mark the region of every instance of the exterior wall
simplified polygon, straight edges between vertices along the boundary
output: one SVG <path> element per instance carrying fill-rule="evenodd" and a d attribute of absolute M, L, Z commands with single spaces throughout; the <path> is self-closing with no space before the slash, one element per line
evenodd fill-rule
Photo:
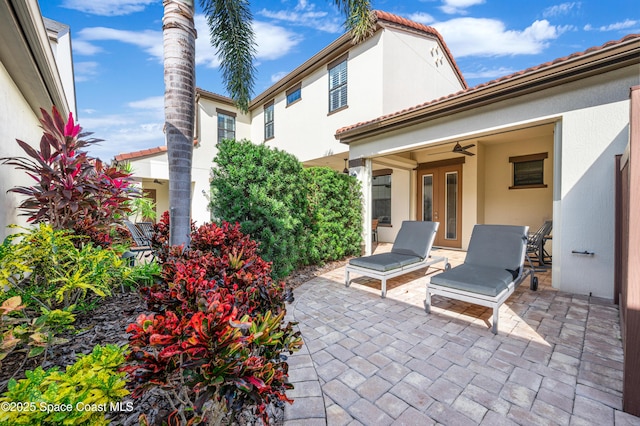
<path fill-rule="evenodd" d="M 554 169 L 553 232 L 553 286 L 561 290 L 581 294 L 589 294 L 610 299 L 613 295 L 613 201 L 614 155 L 623 151 L 628 138 L 629 108 L 629 88 L 639 84 L 640 77 L 635 66 L 624 68 L 518 97 L 473 110 L 429 121 L 427 125 L 417 125 L 383 135 L 378 135 L 350 144 L 350 158 L 374 158 L 381 155 L 409 151 L 445 141 L 466 140 L 474 134 L 493 134 L 531 126 L 537 124 L 560 122 L 561 135 L 556 135 L 553 156 Z M 500 214 L 489 205 L 492 188 L 487 181 L 482 185 L 476 183 L 474 192 L 483 191 L 485 200 L 479 201 L 477 196 L 469 203 L 467 177 L 473 173 L 465 162 L 464 175 L 464 208 L 483 206 L 483 213 L 476 211 L 473 218 L 463 217 L 463 235 L 468 236 L 472 227 L 482 215 L 485 223 Z M 594 252 L 594 257 L 572 254 L 573 250 Z M 475 171 L 484 169 L 485 176 L 491 164 L 474 165 Z M 531 217 L 538 222 L 542 219 Z"/>
<path fill-rule="evenodd" d="M 383 93 L 383 114 L 390 113 L 453 93 L 458 92 L 462 87 L 452 65 L 435 39 L 429 39 L 400 30 L 393 31 L 385 30 L 383 37 L 383 47 L 384 55 L 382 63 L 383 75 L 382 89 Z"/>
<path fill-rule="evenodd" d="M 286 107 L 286 88 L 271 98 L 265 99 L 265 103 L 274 100 L 274 138 L 266 141 L 269 145 L 293 154 L 302 162 L 348 151 L 334 136 L 336 130 L 347 125 L 390 113 L 461 90 L 462 86 L 446 56 L 437 67 L 431 49 L 439 46 L 437 40 L 396 29 L 384 28 L 366 41 L 350 49 L 348 59 L 348 108 L 328 115 L 328 70 L 325 63 L 302 81 L 302 99 Z M 264 142 L 264 105 L 258 105 L 252 110 L 251 139 L 255 144 Z"/>
<path fill-rule="evenodd" d="M 328 113 L 328 98 L 329 88 L 327 63 L 325 63 L 302 81 L 301 99 L 286 107 L 286 89 L 265 102 L 274 101 L 274 137 L 265 143 L 295 155 L 301 162 L 347 151 L 347 147 L 339 143 L 334 136 L 336 129 L 351 123 L 377 116 L 383 113 L 382 104 L 382 91 L 375 88 L 382 88 L 382 52 L 379 47 L 380 41 L 380 31 L 374 37 L 351 49 L 347 60 L 348 86 L 347 108 L 331 114 Z M 264 143 L 264 105 L 258 105 L 252 111 L 251 140 L 255 143 Z"/>
<path fill-rule="evenodd" d="M 0 157 L 26 156 L 15 140 L 19 139 L 38 147 L 42 134 L 39 121 L 41 107 L 49 111 L 54 103 L 64 117 L 75 107 L 75 99 L 63 89 L 59 68 L 71 72 L 64 77 L 73 86 L 73 68 L 69 62 L 71 58 L 62 54 L 58 56 L 52 50 L 38 5 L 37 0 L 0 0 L 0 39 L 4 40 L 0 48 Z M 16 170 L 13 166 L 0 165 L 0 239 L 4 240 L 5 236 L 14 231 L 6 228 L 8 224 L 26 225 L 26 221 L 17 207 L 25 197 L 7 192 L 10 188 L 32 184 L 33 180 L 20 170 Z M 73 92 L 71 88 L 67 92 Z"/>
<path fill-rule="evenodd" d="M 19 139 L 37 146 L 42 135 L 39 120 L 10 77 L 2 63 L 0 63 L 0 157 L 25 156 L 24 152 L 15 141 Z M 24 198 L 17 194 L 6 192 L 11 188 L 18 186 L 31 185 L 31 180 L 22 170 L 17 170 L 12 166 L 0 165 L 0 196 L 2 208 L 0 210 L 0 239 L 2 240 L 13 231 L 6 228 L 10 224 L 27 225 L 24 217 L 18 216 L 20 212 L 17 208 Z"/>
<path fill-rule="evenodd" d="M 75 118 L 77 116 L 76 99 L 74 78 L 74 74 L 72 53 L 71 34 L 68 26 L 49 19 L 45 19 L 45 25 L 50 35 L 49 39 L 51 48 L 56 59 L 56 63 L 66 98 L 69 104 L 69 108 L 73 113 Z"/>
<path fill-rule="evenodd" d="M 553 188 L 553 139 L 547 138 L 538 138 L 533 140 L 486 146 L 484 150 L 484 173 L 478 175 L 486 189 L 483 199 L 484 217 L 483 221 L 477 223 L 498 224 L 528 225 L 532 232 L 539 228 L 546 220 L 552 220 Z M 508 157 L 546 152 L 550 155 L 544 162 L 544 178 L 547 188 L 509 189 L 512 178 L 512 167 Z"/>

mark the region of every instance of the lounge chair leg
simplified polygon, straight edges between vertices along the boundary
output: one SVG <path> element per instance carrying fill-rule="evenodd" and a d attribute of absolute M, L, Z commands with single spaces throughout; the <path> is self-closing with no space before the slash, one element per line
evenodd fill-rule
<path fill-rule="evenodd" d="M 430 313 L 431 301 L 431 294 L 430 294 L 428 286 L 427 285 L 426 292 L 426 297 L 424 303 L 425 307 L 425 311 L 426 313 Z"/>
<path fill-rule="evenodd" d="M 499 306 L 497 306 L 493 308 L 493 320 L 492 333 L 496 335 L 498 334 L 498 320 L 499 310 Z"/>
<path fill-rule="evenodd" d="M 349 272 L 348 268 L 345 268 L 345 287 L 349 287 L 350 283 L 349 276 Z"/>
<path fill-rule="evenodd" d="M 381 287 L 381 297 L 384 298 L 386 297 L 386 278 L 382 278 Z"/>

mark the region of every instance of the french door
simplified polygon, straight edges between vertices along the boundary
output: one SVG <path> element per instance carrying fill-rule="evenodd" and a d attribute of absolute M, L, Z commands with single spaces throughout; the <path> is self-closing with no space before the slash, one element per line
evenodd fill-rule
<path fill-rule="evenodd" d="M 457 248 L 461 248 L 461 234 L 462 192 L 461 188 L 462 180 L 462 164 L 453 164 L 437 166 L 437 162 L 431 165 L 427 163 L 418 168 L 418 210 L 417 214 L 418 220 L 440 222 L 434 245 L 439 246 Z"/>

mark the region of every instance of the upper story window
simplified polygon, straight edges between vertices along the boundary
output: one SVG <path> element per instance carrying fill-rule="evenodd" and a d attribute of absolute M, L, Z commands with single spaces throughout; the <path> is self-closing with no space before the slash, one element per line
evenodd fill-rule
<path fill-rule="evenodd" d="M 329 113 L 348 107 L 347 100 L 347 56 L 346 54 L 328 65 L 329 75 Z"/>
<path fill-rule="evenodd" d="M 266 140 L 270 139 L 274 137 L 274 102 L 272 101 L 265 105 L 264 110 L 264 139 Z"/>
<path fill-rule="evenodd" d="M 544 182 L 544 160 L 549 157 L 547 152 L 543 153 L 510 157 L 509 160 L 513 165 L 513 184 L 509 189 L 530 188 L 544 188 L 548 186 Z"/>
<path fill-rule="evenodd" d="M 286 105 L 288 106 L 300 100 L 301 100 L 301 83 L 300 83 L 286 91 Z"/>
<path fill-rule="evenodd" d="M 235 135 L 236 115 L 235 113 L 219 109 L 216 109 L 218 118 L 218 142 L 220 142 L 224 139 L 230 139 L 234 140 L 236 137 Z"/>

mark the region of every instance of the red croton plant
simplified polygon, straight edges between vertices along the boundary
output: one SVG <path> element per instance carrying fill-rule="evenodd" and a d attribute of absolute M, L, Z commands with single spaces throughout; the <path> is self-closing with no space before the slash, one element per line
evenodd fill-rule
<path fill-rule="evenodd" d="M 192 231 L 190 249 L 167 246 L 169 216 L 165 213 L 155 229 L 154 242 L 158 257 L 163 264 L 163 282 L 142 290 L 148 305 L 155 313 L 141 316 L 126 329 L 131 335 L 127 371 L 134 387 L 133 396 L 137 397 L 150 388 L 161 388 L 175 409 L 166 420 L 169 424 L 210 424 L 221 409 L 237 413 L 250 407 L 268 424 L 267 404 L 292 402 L 284 392 L 293 387 L 287 382 L 288 370 L 285 353 L 292 353 L 301 347 L 302 342 L 292 323 L 284 324 L 285 300 L 293 298 L 287 293 L 283 282 L 274 282 L 270 276 L 270 264 L 257 256 L 257 243 L 241 233 L 238 224 L 206 224 Z"/>
<path fill-rule="evenodd" d="M 78 234 L 88 236 L 94 243 L 107 247 L 112 243 L 109 233 L 114 218 L 125 217 L 130 211 L 128 200 L 139 195 L 131 183 L 130 174 L 117 167 L 107 166 L 98 159 L 90 157 L 83 149 L 101 141 L 95 138 L 85 139 L 91 132 L 82 132 L 82 128 L 76 124 L 71 112 L 66 122 L 54 105 L 51 116 L 46 110 L 41 109 L 42 117 L 40 121 L 43 133 L 38 150 L 22 140 L 16 141 L 30 158 L 16 157 L 0 158 L 2 164 L 14 165 L 17 169 L 25 171 L 36 183 L 31 186 L 18 186 L 8 190 L 27 196 L 19 207 L 32 223 L 47 222 L 55 229 L 74 229 Z"/>

